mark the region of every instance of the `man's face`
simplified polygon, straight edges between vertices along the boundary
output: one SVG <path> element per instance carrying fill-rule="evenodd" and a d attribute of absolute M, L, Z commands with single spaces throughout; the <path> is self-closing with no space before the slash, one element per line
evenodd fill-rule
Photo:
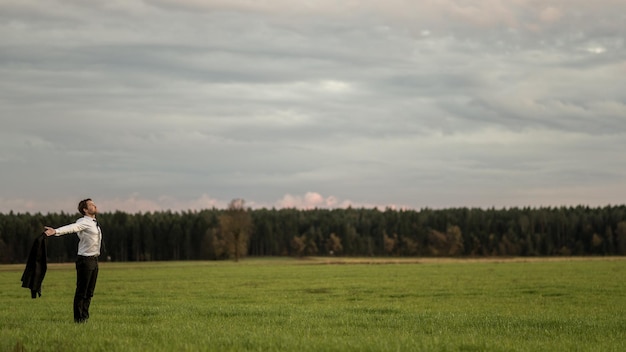
<path fill-rule="evenodd" d="M 94 202 L 92 201 L 87 201 L 85 211 L 85 215 L 93 216 L 96 215 L 97 211 L 97 208 Z"/>

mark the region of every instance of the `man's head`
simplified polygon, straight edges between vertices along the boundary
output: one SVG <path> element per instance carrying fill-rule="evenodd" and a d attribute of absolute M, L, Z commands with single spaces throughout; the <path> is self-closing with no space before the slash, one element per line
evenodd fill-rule
<path fill-rule="evenodd" d="M 97 212 L 97 208 L 94 202 L 90 198 L 86 198 L 88 199 L 81 200 L 78 205 L 78 209 L 81 214 L 83 215 L 94 216 Z"/>

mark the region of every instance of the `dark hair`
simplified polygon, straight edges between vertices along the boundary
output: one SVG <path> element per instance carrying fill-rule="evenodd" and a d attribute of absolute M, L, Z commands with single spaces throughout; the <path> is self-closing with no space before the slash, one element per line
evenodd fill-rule
<path fill-rule="evenodd" d="M 87 202 L 93 200 L 90 198 L 86 198 L 88 199 L 81 200 L 78 205 L 78 211 L 83 215 L 85 215 L 84 210 L 86 207 L 87 209 Z"/>

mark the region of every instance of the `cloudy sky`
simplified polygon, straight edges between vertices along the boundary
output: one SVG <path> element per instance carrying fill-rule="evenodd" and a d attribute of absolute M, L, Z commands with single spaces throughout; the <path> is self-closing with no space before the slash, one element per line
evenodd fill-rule
<path fill-rule="evenodd" d="M 102 211 L 128 211 L 187 210 L 226 206 L 233 198 L 243 198 L 250 207 L 336 208 L 345 206 L 410 208 L 559 206 L 625 204 L 626 185 L 626 0 L 362 0 L 104 0 L 0 0 L 0 212 L 74 212 L 78 200 L 92 196 Z"/>

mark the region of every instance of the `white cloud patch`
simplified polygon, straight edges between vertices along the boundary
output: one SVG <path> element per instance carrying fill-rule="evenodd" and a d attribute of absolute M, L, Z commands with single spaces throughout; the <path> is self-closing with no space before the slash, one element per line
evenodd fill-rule
<path fill-rule="evenodd" d="M 322 208 L 337 207 L 337 199 L 332 196 L 325 198 L 318 193 L 312 192 L 308 192 L 303 196 L 297 196 L 286 194 L 282 199 L 277 202 L 277 208 L 296 208 L 305 209 Z"/>
<path fill-rule="evenodd" d="M 321 86 L 322 90 L 331 93 L 342 93 L 349 92 L 351 89 L 350 84 L 344 82 L 333 80 L 325 80 L 321 82 Z"/>
<path fill-rule="evenodd" d="M 591 46 L 593 47 L 589 47 L 585 48 L 585 50 L 591 53 L 596 54 L 601 54 L 605 52 L 606 52 L 606 48 L 599 46 Z"/>

